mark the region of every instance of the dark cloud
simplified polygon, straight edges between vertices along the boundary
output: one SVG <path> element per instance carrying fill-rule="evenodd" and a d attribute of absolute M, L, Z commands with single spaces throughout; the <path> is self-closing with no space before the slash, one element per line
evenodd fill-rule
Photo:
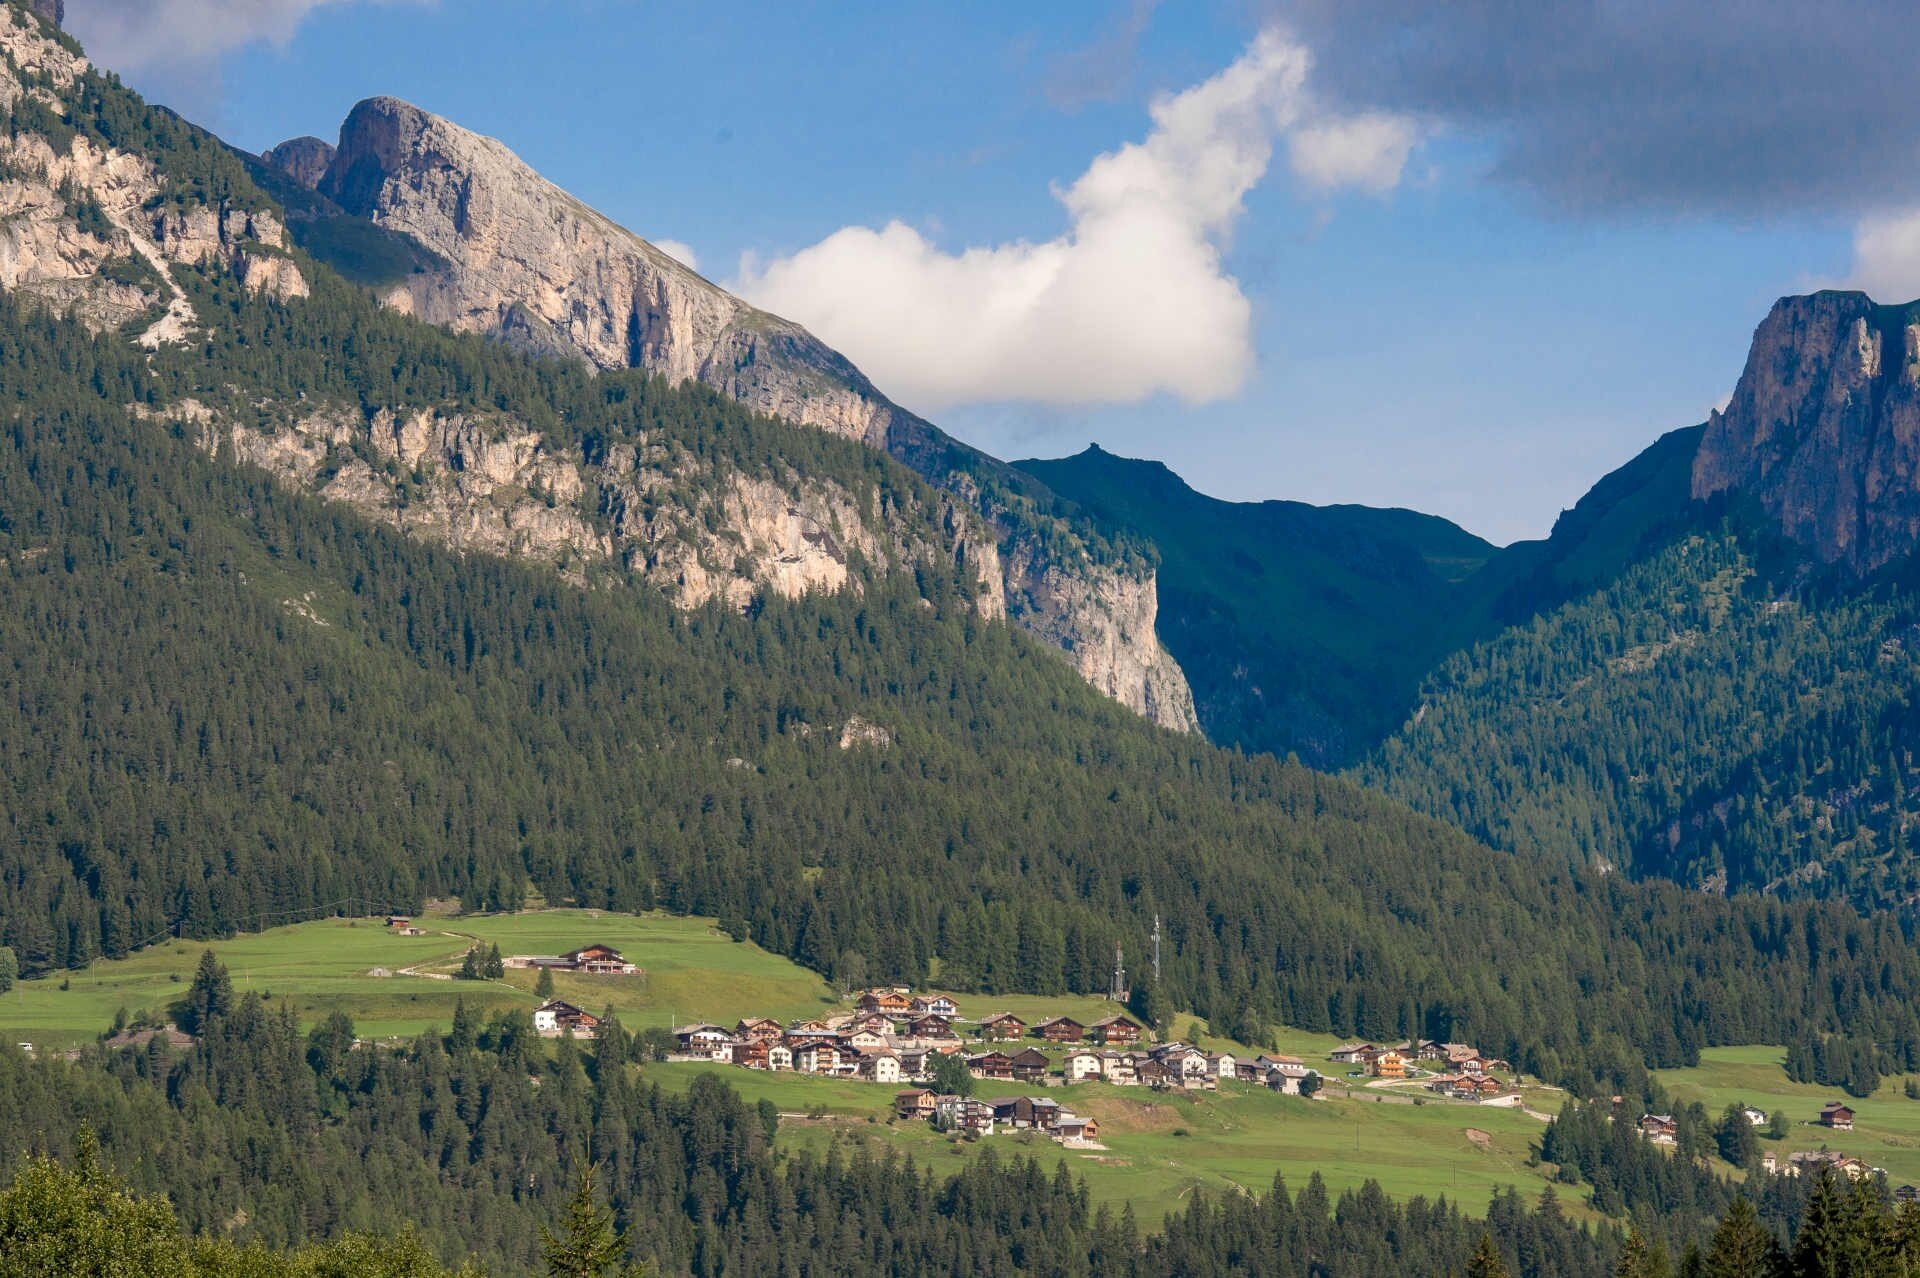
<path fill-rule="evenodd" d="M 1920 15 L 1909 5 L 1879 0 L 1743 0 L 1739 3 L 1461 0 L 1442 6 L 1415 0 L 1270 0 L 1268 14 L 1294 30 L 1316 53 L 1315 88 L 1349 108 L 1382 106 L 1491 135 L 1499 149 L 1495 175 L 1536 193 L 1547 203 L 1574 212 L 1647 211 L 1754 218 L 1911 204 L 1920 198 L 1920 105 L 1914 90 L 1920 66 Z"/>

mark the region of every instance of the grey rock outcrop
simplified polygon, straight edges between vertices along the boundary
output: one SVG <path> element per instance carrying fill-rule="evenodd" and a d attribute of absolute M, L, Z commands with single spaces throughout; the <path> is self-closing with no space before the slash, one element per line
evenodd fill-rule
<path fill-rule="evenodd" d="M 264 152 L 261 157 L 265 162 L 286 175 L 299 185 L 309 190 L 317 190 L 333 161 L 336 149 L 333 145 L 316 137 L 304 136 L 286 141 Z"/>
<path fill-rule="evenodd" d="M 225 264 L 253 290 L 284 298 L 306 294 L 309 285 L 286 252 L 286 231 L 272 214 L 167 201 L 168 183 L 149 158 L 104 145 L 82 131 L 59 142 L 28 129 L 0 137 L 0 160 L 12 176 L 0 185 L 0 287 L 30 295 L 70 312 L 97 329 L 117 328 L 151 313 L 157 316 L 139 336 L 148 346 L 183 338 L 196 326 L 192 308 L 169 274 L 171 264 Z M 89 70 L 85 59 L 15 7 L 0 6 L 0 108 L 14 109 L 26 97 L 57 113 L 66 111 L 65 98 Z"/>
<path fill-rule="evenodd" d="M 1920 547 L 1920 308 L 1877 306 L 1865 293 L 1830 291 L 1781 299 L 1758 328 L 1741 378 L 1725 411 L 1711 414 L 1693 465 L 1692 490 L 1696 499 L 1737 492 L 1751 498 L 1775 521 L 1781 534 L 1809 549 L 1820 561 L 1864 574 Z"/>
<path fill-rule="evenodd" d="M 57 27 L 64 25 L 65 7 L 65 0 L 29 0 L 29 10 Z"/>
<path fill-rule="evenodd" d="M 677 381 L 699 381 L 767 414 L 865 443 L 891 455 L 963 499 L 999 540 L 1009 618 L 1057 645 L 1093 686 L 1164 725 L 1190 731 L 1198 728 L 1185 678 L 1152 629 L 1156 586 L 1150 566 L 1134 558 L 1101 559 L 1036 502 L 1016 495 L 1034 484 L 888 401 L 850 362 L 798 325 L 749 306 L 544 179 L 503 145 L 394 98 L 374 98 L 353 108 L 318 192 L 348 212 L 409 237 L 443 259 L 444 266 L 412 273 L 383 291 L 384 303 L 424 320 L 542 353 L 583 359 L 601 370 L 642 367 Z"/>

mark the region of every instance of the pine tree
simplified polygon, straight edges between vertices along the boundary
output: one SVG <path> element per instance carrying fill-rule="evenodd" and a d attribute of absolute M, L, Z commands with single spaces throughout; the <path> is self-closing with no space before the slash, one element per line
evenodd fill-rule
<path fill-rule="evenodd" d="M 464 980 L 482 980 L 483 968 L 479 947 L 477 945 L 468 949 L 455 979 Z"/>
<path fill-rule="evenodd" d="M 447 1049 L 450 1054 L 458 1055 L 473 1051 L 478 1037 L 478 1019 L 462 998 L 457 998 L 453 1015 L 452 1028 L 447 1043 Z"/>
<path fill-rule="evenodd" d="M 504 977 L 504 961 L 497 943 L 489 946 L 485 956 L 482 974 L 487 980 L 498 980 Z"/>
<path fill-rule="evenodd" d="M 543 966 L 539 969 L 539 974 L 536 980 L 535 995 L 543 1000 L 549 1000 L 554 997 L 555 989 L 551 968 Z"/>

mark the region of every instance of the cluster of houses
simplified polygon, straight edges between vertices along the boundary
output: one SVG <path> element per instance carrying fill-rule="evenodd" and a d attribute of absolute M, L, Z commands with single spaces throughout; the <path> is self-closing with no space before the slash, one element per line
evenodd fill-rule
<path fill-rule="evenodd" d="M 1430 1040 L 1410 1040 L 1396 1045 L 1384 1046 L 1367 1043 L 1345 1043 L 1329 1054 L 1334 1063 L 1356 1067 L 1355 1072 L 1385 1081 L 1418 1080 L 1432 1093 L 1460 1101 L 1518 1104 L 1518 1094 L 1496 1077 L 1496 1071 L 1513 1073 L 1508 1061 L 1485 1056 L 1471 1045 Z"/>
<path fill-rule="evenodd" d="M 682 1056 L 756 1069 L 832 1075 L 889 1084 L 930 1081 L 937 1057 L 961 1056 L 971 1076 L 984 1081 L 1038 1084 L 1051 1076 L 1064 1084 L 1096 1080 L 1124 1086 L 1196 1090 L 1216 1087 L 1221 1079 L 1253 1081 L 1296 1095 L 1316 1072 L 1294 1057 L 1264 1056 L 1245 1061 L 1228 1052 L 1207 1052 L 1178 1041 L 1143 1047 L 1144 1027 L 1118 1013 L 1086 1024 L 1062 1015 L 1030 1024 L 1012 1013 L 994 1013 L 973 1022 L 971 1039 L 962 1039 L 960 1011 L 952 999 L 941 995 L 915 996 L 907 989 L 890 988 L 864 991 L 851 1014 L 786 1023 L 763 1017 L 742 1018 L 732 1028 L 703 1022 L 674 1029 Z"/>
<path fill-rule="evenodd" d="M 1048 1097 L 1026 1096 L 980 1099 L 951 1095 L 938 1095 L 928 1089 L 914 1088 L 897 1093 L 894 1102 L 895 1115 L 908 1119 L 922 1119 L 943 1130 L 992 1135 L 998 1130 L 1032 1130 L 1041 1132 L 1066 1146 L 1097 1147 L 1098 1120 L 1073 1114 Z"/>
<path fill-rule="evenodd" d="M 1641 1116 L 1637 1125 L 1641 1135 L 1651 1143 L 1670 1146 L 1677 1143 L 1677 1122 L 1672 1115 L 1647 1113 Z M 1835 1101 L 1825 1104 L 1815 1120 L 1818 1125 L 1837 1131 L 1853 1131 L 1855 1112 L 1843 1102 Z M 1771 1122 L 1766 1111 L 1753 1107 L 1746 1107 L 1740 1112 L 1750 1126 L 1759 1127 Z M 1775 1172 L 1775 1156 L 1769 1152 L 1762 1161 L 1766 1170 Z M 1782 1162 L 1779 1168 L 1782 1174 L 1799 1175 L 1799 1169 Z M 1800 1160 L 1800 1154 L 1792 1157 Z"/>

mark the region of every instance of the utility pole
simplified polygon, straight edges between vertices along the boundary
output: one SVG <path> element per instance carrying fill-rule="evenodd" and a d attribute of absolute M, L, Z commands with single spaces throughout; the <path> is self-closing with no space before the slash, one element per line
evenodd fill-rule
<path fill-rule="evenodd" d="M 1116 1002 L 1123 1002 L 1125 995 L 1124 974 L 1121 944 L 1116 942 L 1113 973 L 1110 991 L 1110 1000 Z"/>
<path fill-rule="evenodd" d="M 1161 976 L 1160 946 L 1161 940 L 1161 927 L 1160 916 L 1156 913 L 1154 920 L 1154 930 L 1152 936 L 1153 951 L 1152 962 L 1154 978 L 1156 985 L 1160 982 Z"/>

